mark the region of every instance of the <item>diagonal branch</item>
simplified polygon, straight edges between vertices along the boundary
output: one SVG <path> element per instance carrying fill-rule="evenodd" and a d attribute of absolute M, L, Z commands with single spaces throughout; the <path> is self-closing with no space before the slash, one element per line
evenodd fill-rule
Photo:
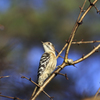
<path fill-rule="evenodd" d="M 64 59 L 64 57 L 60 55 L 58 56 Z M 56 49 L 57 54 L 61 54 L 57 51 Z"/>
<path fill-rule="evenodd" d="M 40 88 L 35 95 L 32 100 L 35 100 L 37 96 L 41 93 L 46 86 L 56 75 L 56 73 L 59 73 L 64 67 L 68 65 L 68 63 L 63 62 L 61 66 L 57 69 L 56 69 L 55 73 L 54 73 L 44 82 L 43 86 L 40 87 Z M 85 56 L 81 58 L 80 59 L 73 62 L 72 65 L 73 65 L 82 61 L 92 55 L 96 50 L 100 48 L 100 44 L 96 47 L 89 53 Z"/>
<path fill-rule="evenodd" d="M 74 38 L 76 30 L 77 30 L 79 25 L 80 25 L 78 20 L 79 20 L 80 17 L 83 9 L 85 5 L 86 1 L 87 0 L 85 0 L 82 7 L 81 6 L 81 10 L 78 17 L 74 27 L 72 32 L 71 33 L 70 37 L 69 38 L 68 48 L 67 49 L 65 55 L 64 60 L 68 59 L 68 56 L 69 50 L 71 46 L 71 44 Z M 82 22 L 81 20 L 80 24 Z"/>
<path fill-rule="evenodd" d="M 89 53 L 85 56 L 84 56 L 81 58 L 73 62 L 73 64 L 79 63 L 80 62 L 84 60 L 90 56 L 95 52 L 96 52 L 96 49 L 97 51 L 100 47 L 100 44 L 96 47 Z"/>
<path fill-rule="evenodd" d="M 81 23 L 83 19 L 93 6 L 98 0 L 94 0 L 93 4 L 92 2 L 93 5 L 90 5 L 87 9 L 82 16 L 79 21 L 79 23 Z"/>
<path fill-rule="evenodd" d="M 14 97 L 2 95 L 0 93 L 0 97 L 3 97 L 15 100 L 24 100 L 16 97 Z"/>
<path fill-rule="evenodd" d="M 28 78 L 24 76 L 21 76 L 21 78 L 24 78 L 28 80 L 34 84 L 38 87 L 40 88 L 40 86 L 38 84 L 31 80 L 31 78 Z M 52 100 L 52 96 L 51 98 L 44 90 L 42 90 L 44 94 Z"/>
<path fill-rule="evenodd" d="M 98 14 L 99 13 L 100 15 L 100 9 L 99 11 L 95 5 L 94 6 Z"/>
<path fill-rule="evenodd" d="M 83 14 L 81 17 L 78 21 L 79 22 L 76 22 L 73 29 L 69 38 L 69 42 L 65 44 L 65 45 L 61 51 L 59 53 L 56 58 L 58 58 L 65 48 L 67 47 L 67 49 L 65 55 L 64 60 L 68 59 L 68 55 L 70 47 L 72 43 L 74 36 L 76 32 L 76 31 L 81 23 L 83 19 L 89 11 L 93 6 L 91 4 Z M 56 75 L 57 74 L 53 73 L 52 74 L 44 83 L 39 89 L 36 93 L 32 99 L 33 100 L 35 100 L 37 97 L 43 90 L 46 86 Z M 94 53 L 95 51 L 97 49 L 100 47 L 100 45 L 92 50 L 94 51 L 94 52 L 91 53 L 86 56 L 85 56 L 77 61 L 75 61 L 72 63 L 73 65 L 81 61 L 82 61 Z M 59 68 L 56 69 L 55 72 L 58 73 L 66 66 L 68 65 L 68 61 L 67 63 L 66 61 L 62 63 Z M 99 0 L 94 0 L 93 4 L 94 4 Z M 84 3 L 83 6 L 84 8 Z"/>
<path fill-rule="evenodd" d="M 34 97 L 33 96 L 32 100 L 35 100 L 37 97 L 42 91 L 46 86 L 56 75 L 54 72 L 44 83 L 39 89 L 36 93 Z M 57 73 L 61 71 L 62 69 L 63 68 L 64 68 L 66 64 L 65 63 L 61 63 L 63 64 L 58 68 L 57 68 L 55 72 Z"/>
<path fill-rule="evenodd" d="M 65 60 L 69 58 L 68 57 L 69 50 L 71 46 L 71 44 L 75 35 L 76 32 L 80 24 L 80 22 L 81 24 L 83 19 L 93 6 L 98 0 L 94 0 L 93 4 L 92 2 L 93 5 L 90 5 L 81 17 L 78 22 L 76 22 L 70 37 L 71 37 L 70 41 L 69 42 L 68 47 L 65 54 L 65 59 L 64 57 Z M 84 4 L 83 5 L 84 7 Z"/>
<path fill-rule="evenodd" d="M 81 10 L 77 19 L 77 23 L 79 19 L 81 15 L 81 14 L 83 11 L 83 9 L 87 0 L 85 0 L 82 7 L 81 6 Z"/>
<path fill-rule="evenodd" d="M 11 76 L 0 76 L 0 80 L 2 78 L 10 77 Z"/>
<path fill-rule="evenodd" d="M 99 43 L 100 41 L 95 40 L 91 41 L 84 41 L 83 40 L 76 42 L 72 42 L 72 44 L 79 44 L 77 45 L 81 44 L 94 43 Z M 67 46 L 68 44 L 67 42 L 60 52 L 59 53 L 56 49 L 56 51 L 58 54 L 56 58 L 57 59 L 59 57 L 61 57 L 60 55 Z M 64 57 L 62 57 L 62 58 L 63 58 Z"/>
<path fill-rule="evenodd" d="M 53 72 L 56 74 L 62 75 L 63 76 L 68 80 L 67 74 L 65 74 L 58 72 L 59 73 Z"/>
<path fill-rule="evenodd" d="M 68 43 L 66 43 L 62 49 L 58 54 L 56 58 L 57 59 L 66 47 L 67 47 Z"/>
<path fill-rule="evenodd" d="M 99 88 L 94 97 L 94 100 L 96 100 L 97 95 L 99 94 L 100 88 Z"/>
<path fill-rule="evenodd" d="M 30 81 L 37 86 L 40 87 L 38 84 L 31 80 L 31 77 L 30 79 L 24 76 L 21 76 L 21 78 L 24 78 Z"/>

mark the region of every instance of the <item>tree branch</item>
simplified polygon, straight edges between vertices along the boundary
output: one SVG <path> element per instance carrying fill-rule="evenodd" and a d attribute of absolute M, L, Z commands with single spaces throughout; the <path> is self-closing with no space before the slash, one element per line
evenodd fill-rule
<path fill-rule="evenodd" d="M 82 41 L 76 42 L 72 42 L 72 44 L 79 44 L 77 45 L 82 44 L 93 43 L 99 43 L 100 41 L 99 41 L 93 40 L 95 41 Z"/>
<path fill-rule="evenodd" d="M 41 93 L 46 86 L 56 75 L 56 73 L 59 73 L 64 67 L 68 65 L 67 63 L 63 62 L 61 66 L 57 69 L 56 70 L 44 83 L 40 88 L 32 99 L 33 100 L 35 100 L 37 96 Z M 80 58 L 80 59 L 73 62 L 72 65 L 73 65 L 82 61 L 87 58 L 91 55 L 98 49 L 100 48 L 100 43 L 98 46 L 94 48 L 91 52 L 82 58 Z"/>
<path fill-rule="evenodd" d="M 82 16 L 79 21 L 79 23 L 81 23 L 83 19 L 93 6 L 98 0 L 94 0 L 93 4 L 92 2 L 93 5 L 90 5 L 87 9 Z"/>
<path fill-rule="evenodd" d="M 96 52 L 96 49 L 97 51 L 100 47 L 100 44 L 96 47 L 89 53 L 85 56 L 84 56 L 81 58 L 73 62 L 73 64 L 79 63 L 80 62 L 84 60 L 90 56 L 95 52 Z"/>
<path fill-rule="evenodd" d="M 69 50 L 71 46 L 71 44 L 74 38 L 76 31 L 77 30 L 79 25 L 81 24 L 78 24 L 82 22 L 82 20 L 80 21 L 79 19 L 80 17 L 86 2 L 86 0 L 85 0 L 82 7 L 81 6 L 81 10 L 78 17 L 72 32 L 69 38 L 68 48 L 66 50 L 64 59 L 66 59 L 64 60 L 68 59 L 68 56 Z"/>
<path fill-rule="evenodd" d="M 9 99 L 18 100 L 24 100 L 16 97 L 14 97 L 2 95 L 0 93 L 0 97 L 11 98 Z"/>
<path fill-rule="evenodd" d="M 83 11 L 83 9 L 85 5 L 87 0 L 85 0 L 82 7 L 81 8 L 80 6 L 81 10 L 77 19 L 77 23 L 80 18 L 81 14 Z"/>
<path fill-rule="evenodd" d="M 94 97 L 94 100 L 96 100 L 97 95 L 99 94 L 100 88 L 99 88 Z"/>
<path fill-rule="evenodd" d="M 0 76 L 0 80 L 2 78 L 10 77 L 11 76 Z"/>
<path fill-rule="evenodd" d="M 68 43 L 66 43 L 62 49 L 58 54 L 56 58 L 57 59 L 66 47 L 67 47 Z"/>
<path fill-rule="evenodd" d="M 79 18 L 77 19 L 78 22 L 76 22 L 72 32 L 69 39 L 71 40 L 69 41 L 68 47 L 65 54 L 65 58 L 64 59 L 66 60 L 66 59 L 68 59 L 68 53 L 69 53 L 69 51 L 72 41 L 73 40 L 74 36 L 81 22 L 82 23 L 83 18 L 86 16 L 86 15 L 93 6 L 92 5 L 90 5 L 81 17 L 80 19 Z M 98 0 L 94 0 L 94 2 L 92 4 L 94 5 Z M 82 7 L 82 9 L 84 7 L 84 3 Z M 82 11 L 79 11 L 82 12 Z M 79 21 L 78 20 L 79 19 Z M 79 15 L 80 16 L 80 15 Z M 70 39 L 71 38 L 71 39 Z"/>
<path fill-rule="evenodd" d="M 60 57 L 64 59 L 64 57 L 60 55 L 57 55 Z M 56 49 L 57 54 L 61 54 L 57 51 Z"/>
<path fill-rule="evenodd" d="M 60 67 L 56 69 L 54 73 L 52 73 L 52 74 L 44 83 L 39 89 L 36 93 L 32 99 L 33 100 L 35 100 L 37 97 L 43 90 L 46 86 L 56 75 L 55 73 L 59 73 L 65 66 L 69 65 L 66 59 L 68 59 L 68 55 L 69 51 L 70 48 L 75 34 L 80 24 L 82 23 L 83 19 L 89 11 L 93 6 L 91 4 L 83 14 L 80 19 L 79 16 L 75 24 L 70 36 L 69 39 L 68 44 L 67 42 L 59 53 L 56 58 L 58 58 L 65 48 L 67 47 L 65 54 L 64 61 L 60 66 Z M 81 61 L 82 61 L 91 55 L 99 48 L 100 48 L 100 44 L 95 48 L 88 54 L 82 58 L 78 59 L 80 60 L 75 61 L 72 63 L 73 65 Z M 80 12 L 81 13 L 85 4 L 86 0 L 85 1 L 83 4 L 82 8 Z M 99 0 L 94 0 L 93 5 L 98 1 Z M 82 43 L 82 42 L 83 41 L 79 42 Z M 80 17 L 80 14 L 79 15 Z"/>
<path fill-rule="evenodd" d="M 21 78 L 24 78 L 28 80 L 37 86 L 40 87 L 38 84 L 31 80 L 31 77 L 30 79 L 24 76 L 21 76 Z"/>
<path fill-rule="evenodd" d="M 28 80 L 34 84 L 38 87 L 40 88 L 40 86 L 38 84 L 31 80 L 31 78 L 28 78 L 24 76 L 21 76 L 21 78 L 24 78 Z M 42 90 L 44 94 L 52 100 L 52 96 L 51 98 L 44 90 Z"/>
<path fill-rule="evenodd" d="M 84 41 L 83 40 L 76 42 L 72 42 L 72 44 L 77 44 L 77 45 L 81 44 L 94 43 L 99 43 L 100 41 L 95 40 L 91 41 Z M 60 55 L 67 46 L 68 44 L 67 42 L 60 52 L 59 53 L 56 49 L 56 51 L 58 54 L 56 58 L 57 59 L 59 57 L 63 58 L 63 59 L 65 58 Z"/>
<path fill-rule="evenodd" d="M 66 64 L 65 63 L 61 63 L 63 64 L 58 68 L 56 69 L 55 73 L 53 73 L 44 83 L 39 89 L 35 95 L 32 99 L 33 100 L 35 100 L 37 97 L 43 90 L 46 86 L 56 75 L 57 74 L 54 74 L 59 72 L 63 69 L 61 68 L 64 68 Z"/>

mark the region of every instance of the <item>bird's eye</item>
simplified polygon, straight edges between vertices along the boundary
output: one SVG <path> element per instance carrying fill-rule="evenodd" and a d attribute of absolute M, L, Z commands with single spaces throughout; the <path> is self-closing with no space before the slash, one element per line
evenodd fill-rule
<path fill-rule="evenodd" d="M 49 41 L 48 45 L 52 45 Z"/>

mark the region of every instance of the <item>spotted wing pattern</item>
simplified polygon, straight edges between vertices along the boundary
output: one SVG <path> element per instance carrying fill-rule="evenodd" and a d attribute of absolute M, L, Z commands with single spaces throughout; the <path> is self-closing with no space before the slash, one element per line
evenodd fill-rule
<path fill-rule="evenodd" d="M 44 71 L 46 67 L 49 62 L 50 58 L 50 54 L 48 53 L 44 53 L 41 58 L 40 60 L 38 72 L 38 77 L 43 74 Z"/>

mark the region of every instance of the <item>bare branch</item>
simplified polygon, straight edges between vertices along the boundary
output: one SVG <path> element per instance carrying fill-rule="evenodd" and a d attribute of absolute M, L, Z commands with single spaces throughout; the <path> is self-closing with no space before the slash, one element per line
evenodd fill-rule
<path fill-rule="evenodd" d="M 55 73 L 60 73 L 59 72 L 66 66 L 69 65 L 67 61 L 66 63 L 67 60 L 65 60 L 69 58 L 68 57 L 69 50 L 71 46 L 73 40 L 76 32 L 80 24 L 82 23 L 83 19 L 93 6 L 95 3 L 99 0 L 94 0 L 93 4 L 92 2 L 93 5 L 90 5 L 87 9 L 83 14 L 81 17 L 82 18 L 78 18 L 72 31 L 68 41 L 64 46 L 57 56 L 56 58 L 58 58 L 65 48 L 67 47 L 64 59 L 64 61 L 59 68 L 56 69 L 54 74 L 53 72 L 52 74 L 44 83 L 38 90 L 32 99 L 33 100 L 35 100 L 37 97 L 43 90 L 46 86 L 56 75 Z M 81 61 L 82 61 L 87 58 L 91 55 L 99 48 L 100 48 L 100 44 L 95 48 L 88 54 L 82 58 L 81 58 L 78 60 L 73 62 L 72 65 L 73 65 Z M 85 4 L 86 0 L 85 1 L 82 7 L 83 10 L 83 8 Z M 83 43 L 81 42 L 86 43 L 82 41 L 81 41 L 79 44 Z M 82 10 L 80 11 L 82 14 Z"/>
<path fill-rule="evenodd" d="M 66 47 L 67 47 L 68 43 L 67 42 L 59 53 L 56 58 L 57 59 Z"/>
<path fill-rule="evenodd" d="M 64 59 L 64 57 L 63 57 L 60 55 L 58 56 Z M 56 50 L 56 51 L 58 54 L 60 53 Z"/>
<path fill-rule="evenodd" d="M 40 86 L 38 84 L 31 80 L 31 78 L 28 78 L 24 76 L 21 76 L 21 78 L 24 78 L 28 80 L 34 84 L 38 87 L 40 88 Z M 44 90 L 42 90 L 44 94 L 50 98 L 52 100 L 52 96 L 51 98 Z"/>
<path fill-rule="evenodd" d="M 11 76 L 0 76 L 0 80 L 2 78 L 10 77 Z"/>
<path fill-rule="evenodd" d="M 95 100 L 98 94 L 99 94 L 100 88 L 99 88 L 94 97 L 94 100 Z"/>
<path fill-rule="evenodd" d="M 51 100 L 53 100 L 54 97 L 49 96 L 44 90 L 43 92 L 44 94 L 48 96 Z"/>
<path fill-rule="evenodd" d="M 100 42 L 100 41 L 93 40 L 95 41 L 82 41 L 76 42 L 72 42 L 72 44 L 79 44 L 77 45 L 82 44 L 92 43 L 96 43 Z"/>
<path fill-rule="evenodd" d="M 84 12 L 84 10 L 83 9 L 87 0 L 85 0 L 82 7 L 79 7 L 81 10 L 77 19 L 77 23 L 80 17 L 82 12 Z"/>
<path fill-rule="evenodd" d="M 91 4 L 87 9 L 82 16 L 79 21 L 79 23 L 82 22 L 83 19 L 93 6 Z M 94 5 L 98 0 L 94 0 L 94 2 L 92 4 Z"/>
<path fill-rule="evenodd" d="M 11 99 L 16 100 L 14 99 L 19 100 L 23 100 L 25 99 L 21 99 L 16 97 L 7 96 L 3 95 L 0 94 L 0 97 L 10 98 Z"/>
<path fill-rule="evenodd" d="M 55 73 L 52 74 L 44 83 L 39 89 L 36 93 L 34 97 L 33 96 L 32 100 L 35 100 L 37 96 L 41 93 L 46 86 L 56 75 L 56 73 L 59 73 L 64 67 L 68 65 L 68 63 L 63 62 L 61 66 L 56 69 Z M 72 65 L 73 65 L 82 61 L 87 58 L 91 55 L 98 49 L 100 48 L 100 43 L 98 46 L 94 48 L 91 52 L 82 58 L 80 58 L 80 59 L 73 62 Z"/>
<path fill-rule="evenodd" d="M 84 60 L 90 56 L 95 52 L 96 52 L 96 49 L 97 51 L 100 47 L 100 43 L 98 46 L 94 48 L 91 52 L 79 59 L 73 62 L 73 64 L 79 63 L 80 62 Z"/>
<path fill-rule="evenodd" d="M 36 93 L 34 97 L 33 96 L 32 100 L 35 100 L 37 97 L 43 90 L 46 86 L 56 75 L 54 72 L 44 83 L 39 89 Z M 56 73 L 61 71 L 62 69 L 63 68 L 67 65 L 65 63 L 61 63 L 63 64 L 58 68 L 57 69 L 55 72 L 56 72 Z"/>
<path fill-rule="evenodd" d="M 68 48 L 67 48 L 64 59 L 68 59 L 68 53 L 72 42 L 76 31 L 79 25 L 80 25 L 78 20 L 79 20 L 80 17 L 83 9 L 86 2 L 86 0 L 85 0 L 82 7 L 78 17 L 74 27 L 72 32 L 69 38 Z M 81 20 L 80 24 L 82 22 Z"/>
<path fill-rule="evenodd" d="M 69 39 L 70 40 L 68 46 L 68 47 L 65 54 L 65 58 L 63 59 L 68 59 L 68 55 L 70 47 L 72 42 L 77 29 L 78 29 L 78 28 L 80 24 L 78 23 L 80 23 L 84 20 L 83 19 L 93 6 L 91 4 L 84 13 L 79 20 L 80 21 L 76 20 L 79 22 L 76 22 L 72 32 Z M 98 0 L 94 0 L 94 2 L 92 4 L 94 5 Z M 84 3 L 83 6 L 84 8 Z M 81 10 L 81 12 L 82 12 L 82 11 Z"/>
<path fill-rule="evenodd" d="M 24 78 L 28 80 L 37 86 L 40 87 L 38 84 L 31 80 L 31 77 L 30 79 L 24 76 L 21 76 L 21 78 Z"/>
<path fill-rule="evenodd" d="M 65 74 L 58 72 L 59 73 L 55 72 L 53 73 L 61 75 L 63 76 L 68 80 L 67 74 Z"/>
<path fill-rule="evenodd" d="M 98 14 L 99 13 L 100 15 L 100 9 L 99 11 L 95 5 L 94 6 Z"/>
<path fill-rule="evenodd" d="M 94 6 L 97 12 L 98 13 L 100 14 L 100 10 L 98 10 L 96 6 L 95 6 L 96 5 L 92 3 L 91 0 L 89 0 L 91 6 Z"/>
<path fill-rule="evenodd" d="M 82 40 L 78 42 L 72 42 L 72 44 L 79 44 L 77 45 L 82 44 L 92 43 L 96 43 L 100 42 L 100 41 L 92 40 L 94 41 L 84 41 Z M 57 59 L 59 57 L 64 58 L 59 54 L 61 54 L 66 47 L 67 47 L 68 43 L 65 44 L 65 45 L 59 53 L 56 49 L 56 51 L 58 54 L 56 58 Z"/>

